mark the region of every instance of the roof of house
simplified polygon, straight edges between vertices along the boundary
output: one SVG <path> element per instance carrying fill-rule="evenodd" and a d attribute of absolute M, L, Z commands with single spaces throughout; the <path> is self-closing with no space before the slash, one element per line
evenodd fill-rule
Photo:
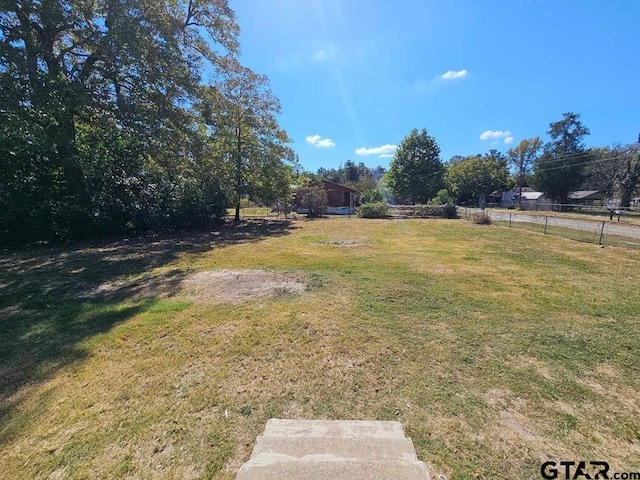
<path fill-rule="evenodd" d="M 338 186 L 338 187 L 352 191 L 356 193 L 362 193 L 360 190 L 341 184 L 334 182 L 333 182 L 326 180 L 322 180 L 322 183 Z"/>
<path fill-rule="evenodd" d="M 536 200 L 543 196 L 544 194 L 543 192 L 539 192 L 527 191 L 528 192 L 523 191 L 522 194 L 522 199 L 527 200 Z"/>
<path fill-rule="evenodd" d="M 532 192 L 535 190 L 531 187 L 525 186 L 522 186 L 522 192 Z M 515 186 L 510 190 L 507 192 L 512 192 L 517 194 L 519 191 L 519 187 L 517 186 Z"/>
<path fill-rule="evenodd" d="M 569 198 L 577 200 L 586 199 L 592 196 L 604 196 L 598 191 L 576 191 L 574 192 L 570 192 L 569 194 Z"/>

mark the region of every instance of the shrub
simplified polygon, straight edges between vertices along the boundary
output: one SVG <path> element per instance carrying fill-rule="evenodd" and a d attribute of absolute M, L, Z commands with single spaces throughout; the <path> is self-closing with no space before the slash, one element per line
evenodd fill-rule
<path fill-rule="evenodd" d="M 327 193 L 321 186 L 313 185 L 314 186 L 309 186 L 301 190 L 301 200 L 302 206 L 308 210 L 307 217 L 317 217 L 324 213 L 328 204 Z"/>
<path fill-rule="evenodd" d="M 369 203 L 361 205 L 358 210 L 358 215 L 363 218 L 386 218 L 389 214 L 389 209 L 387 204 L 382 202 L 376 203 Z"/>
<path fill-rule="evenodd" d="M 473 213 L 471 216 L 471 221 L 476 224 L 483 225 L 487 225 L 491 224 L 491 219 L 487 213 L 483 211 L 481 212 Z"/>
<path fill-rule="evenodd" d="M 415 205 L 412 215 L 419 217 L 436 217 L 452 219 L 457 217 L 456 213 L 456 209 L 454 205 L 450 204 L 442 205 Z"/>
<path fill-rule="evenodd" d="M 366 190 L 365 191 L 362 199 L 362 203 L 379 203 L 384 201 L 384 196 L 378 187 L 374 189 Z"/>
<path fill-rule="evenodd" d="M 442 189 L 438 191 L 437 195 L 428 202 L 429 205 L 434 205 L 436 206 L 452 204 L 454 203 L 454 199 L 449 193 L 447 189 Z"/>

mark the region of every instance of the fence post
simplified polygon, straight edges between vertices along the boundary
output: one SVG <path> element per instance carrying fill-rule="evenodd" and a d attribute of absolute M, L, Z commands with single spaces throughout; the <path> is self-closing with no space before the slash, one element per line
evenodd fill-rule
<path fill-rule="evenodd" d="M 602 245 L 603 235 L 605 225 L 605 221 L 602 222 L 602 223 L 600 235 L 599 241 L 599 245 Z"/>
<path fill-rule="evenodd" d="M 512 225 L 511 223 L 512 221 L 512 215 L 513 214 L 509 213 L 509 227 L 513 226 Z"/>
<path fill-rule="evenodd" d="M 545 236 L 547 234 L 547 230 L 548 216 L 545 216 L 545 223 L 544 232 Z"/>

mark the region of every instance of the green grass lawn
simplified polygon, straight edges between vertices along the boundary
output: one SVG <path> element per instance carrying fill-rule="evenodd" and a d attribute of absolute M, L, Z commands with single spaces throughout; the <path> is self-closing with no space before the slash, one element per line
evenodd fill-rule
<path fill-rule="evenodd" d="M 399 420 L 414 442 L 419 458 L 427 462 L 434 477 L 443 474 L 448 479 L 539 479 L 541 463 L 548 460 L 606 460 L 614 471 L 640 470 L 640 251 L 593 245 L 496 226 L 480 226 L 461 220 L 375 220 L 335 218 L 289 222 L 256 221 L 214 232 L 184 237 L 124 241 L 99 246 L 0 254 L 0 468 L 3 478 L 234 478 L 269 418 Z M 184 293 L 185 280 L 198 271 L 267 270 L 302 277 L 308 286 L 302 294 L 252 298 L 240 303 L 225 303 L 213 293 L 196 297 Z"/>
<path fill-rule="evenodd" d="M 258 217 L 277 216 L 277 213 L 272 211 L 271 207 L 244 207 L 240 209 L 240 217 Z M 232 217 L 235 215 L 235 209 L 230 207 L 227 211 L 227 216 Z"/>

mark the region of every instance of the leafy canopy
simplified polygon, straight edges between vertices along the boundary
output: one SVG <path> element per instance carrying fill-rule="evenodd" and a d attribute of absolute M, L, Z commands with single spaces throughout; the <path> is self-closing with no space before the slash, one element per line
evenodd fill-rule
<path fill-rule="evenodd" d="M 440 149 L 434 137 L 430 136 L 425 129 L 419 130 L 413 129 L 401 142 L 391 162 L 387 177 L 388 187 L 400 203 L 426 203 L 437 194 L 443 185 L 444 167 L 440 159 Z"/>
<path fill-rule="evenodd" d="M 497 190 L 503 189 L 506 185 L 508 173 L 506 165 L 506 158 L 498 152 L 467 157 L 448 165 L 446 176 L 446 181 L 449 191 L 458 202 L 477 202 L 482 195 L 486 196 Z"/>
<path fill-rule="evenodd" d="M 552 199 L 561 203 L 566 203 L 570 192 L 579 189 L 584 179 L 583 174 L 585 166 L 592 158 L 584 143 L 584 137 L 590 133 L 588 128 L 582 124 L 579 114 L 569 112 L 564 114 L 561 120 L 550 123 L 548 134 L 551 139 L 544 147 L 544 152 L 534 163 L 534 174 L 537 187 Z"/>

